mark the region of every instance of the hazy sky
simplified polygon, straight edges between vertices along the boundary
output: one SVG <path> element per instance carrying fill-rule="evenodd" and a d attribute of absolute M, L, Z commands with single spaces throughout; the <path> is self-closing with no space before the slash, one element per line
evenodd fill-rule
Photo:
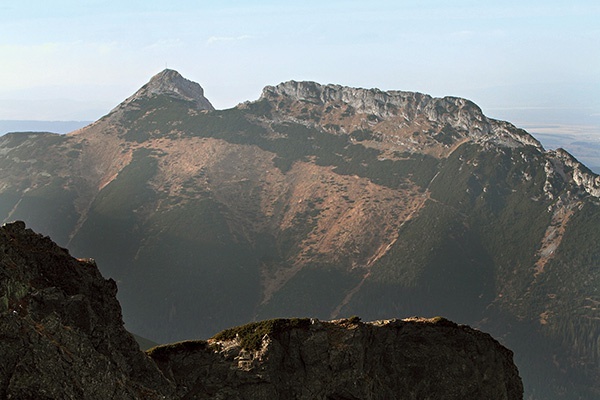
<path fill-rule="evenodd" d="M 257 99 L 263 87 L 292 79 L 365 87 L 419 91 L 436 96 L 452 95 L 469 98 L 479 104 L 487 115 L 500 118 L 522 118 L 527 122 L 562 122 L 568 119 L 588 124 L 600 121 L 600 3 L 596 0 L 409 1 L 269 0 L 248 1 L 62 0 L 0 0 L 0 119 L 97 119 L 167 66 L 200 83 L 216 108 L 229 108 L 240 102 Z"/>

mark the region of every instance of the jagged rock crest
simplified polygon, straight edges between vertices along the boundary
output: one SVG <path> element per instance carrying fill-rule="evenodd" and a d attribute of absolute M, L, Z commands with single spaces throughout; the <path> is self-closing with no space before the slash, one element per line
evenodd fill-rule
<path fill-rule="evenodd" d="M 204 89 L 197 83 L 184 78 L 179 72 L 169 69 L 165 69 L 151 78 L 151 80 L 134 94 L 116 107 L 113 111 L 125 108 L 137 100 L 144 98 L 149 98 L 159 95 L 166 95 L 171 97 L 188 101 L 195 103 L 198 110 L 207 110 L 211 111 L 215 109 L 210 102 L 204 95 Z"/>

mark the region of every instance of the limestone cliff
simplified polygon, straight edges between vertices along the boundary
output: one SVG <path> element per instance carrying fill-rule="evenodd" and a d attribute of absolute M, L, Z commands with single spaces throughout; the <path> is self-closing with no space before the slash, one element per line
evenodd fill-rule
<path fill-rule="evenodd" d="M 486 334 L 441 318 L 380 321 L 362 324 L 357 318 L 327 322 L 307 319 L 269 320 L 227 330 L 206 341 L 191 341 L 156 347 L 145 354 L 139 350 L 132 336 L 124 329 L 114 281 L 102 279 L 93 260 L 77 260 L 49 239 L 26 228 L 22 221 L 0 227 L 0 386 L 0 399 L 339 399 L 469 399 L 512 400 L 522 399 L 523 387 L 510 351 Z"/>
<path fill-rule="evenodd" d="M 432 143 L 437 141 L 449 149 L 453 149 L 455 144 L 461 143 L 466 139 L 481 143 L 510 147 L 532 146 L 541 149 L 541 144 L 529 134 L 506 122 L 487 118 L 476 104 L 466 99 L 450 96 L 435 98 L 423 93 L 392 90 L 392 91 L 346 87 L 339 85 L 324 85 L 314 82 L 304 82 L 288 81 L 275 86 L 266 86 L 259 100 L 277 104 L 277 117 L 298 122 L 297 113 L 290 112 L 290 105 L 301 105 L 303 110 L 307 110 L 312 118 L 303 119 L 312 125 L 320 119 L 313 116 L 325 117 L 329 126 L 334 126 L 332 117 L 342 117 L 335 120 L 338 127 L 339 121 L 355 115 L 359 118 L 351 118 L 347 126 L 352 129 L 358 128 L 378 130 L 382 133 L 378 138 L 397 150 L 408 151 L 431 152 Z M 414 134 L 416 127 L 433 134 L 433 138 Z M 439 155 L 447 155 L 447 151 L 442 151 Z"/>

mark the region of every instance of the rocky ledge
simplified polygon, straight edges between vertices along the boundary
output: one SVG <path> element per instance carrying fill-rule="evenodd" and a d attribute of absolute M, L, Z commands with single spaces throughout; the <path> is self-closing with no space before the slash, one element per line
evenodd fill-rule
<path fill-rule="evenodd" d="M 443 318 L 423 319 L 391 320 L 363 323 L 356 317 L 352 318 L 326 322 L 313 319 L 280 319 L 258 322 L 227 330 L 206 341 L 189 341 L 154 348 L 148 352 L 169 379 L 177 383 L 178 395 L 186 398 L 207 399 L 370 399 L 522 399 L 523 387 L 516 368 L 512 361 L 512 352 L 502 346 L 489 335 L 465 326 L 458 325 Z"/>
<path fill-rule="evenodd" d="M 139 349 L 132 336 L 124 329 L 114 281 L 102 278 L 93 260 L 77 260 L 49 239 L 26 228 L 22 221 L 0 227 L 0 399 L 365 399 L 477 399 L 522 400 L 522 383 L 512 359 L 512 352 L 485 333 L 453 323 L 443 318 L 396 320 L 362 323 L 357 317 L 328 322 L 311 319 L 279 319 L 253 323 L 224 331 L 207 341 L 189 341 L 160 346 L 143 353 Z"/>

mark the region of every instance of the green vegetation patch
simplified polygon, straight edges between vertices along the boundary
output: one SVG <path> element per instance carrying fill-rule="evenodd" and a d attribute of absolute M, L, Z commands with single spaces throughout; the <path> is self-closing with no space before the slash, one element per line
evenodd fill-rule
<path fill-rule="evenodd" d="M 250 323 L 245 325 L 224 330 L 213 337 L 212 339 L 219 341 L 233 340 L 237 338 L 239 339 L 241 347 L 247 350 L 258 350 L 262 342 L 262 338 L 266 335 L 272 336 L 276 338 L 283 333 L 295 329 L 307 329 L 310 325 L 310 319 L 306 318 L 299 318 L 283 319 L 279 318 L 258 322 Z"/>
<path fill-rule="evenodd" d="M 267 141 L 256 144 L 269 151 L 276 152 L 278 165 L 290 166 L 294 161 L 313 159 L 318 166 L 333 166 L 335 172 L 341 175 L 355 175 L 367 178 L 375 183 L 392 188 L 402 187 L 409 180 L 423 187 L 427 186 L 437 171 L 438 160 L 429 156 L 418 154 L 406 154 L 406 160 L 380 160 L 380 151 L 357 144 L 351 144 L 350 138 L 369 140 L 377 137 L 374 132 L 365 130 L 353 132 L 350 136 L 330 134 L 315 128 L 311 128 L 295 123 L 273 124 L 273 129 L 279 133 L 284 134 L 282 138 Z"/>
<path fill-rule="evenodd" d="M 40 146 L 40 148 L 47 148 L 45 146 L 49 146 L 58 144 L 64 140 L 64 135 L 57 134 L 48 132 L 15 132 L 11 133 L 7 133 L 3 138 L 4 140 L 3 147 L 12 148 L 20 146 L 28 140 L 33 140 L 37 143 L 43 144 L 44 146 Z"/>

